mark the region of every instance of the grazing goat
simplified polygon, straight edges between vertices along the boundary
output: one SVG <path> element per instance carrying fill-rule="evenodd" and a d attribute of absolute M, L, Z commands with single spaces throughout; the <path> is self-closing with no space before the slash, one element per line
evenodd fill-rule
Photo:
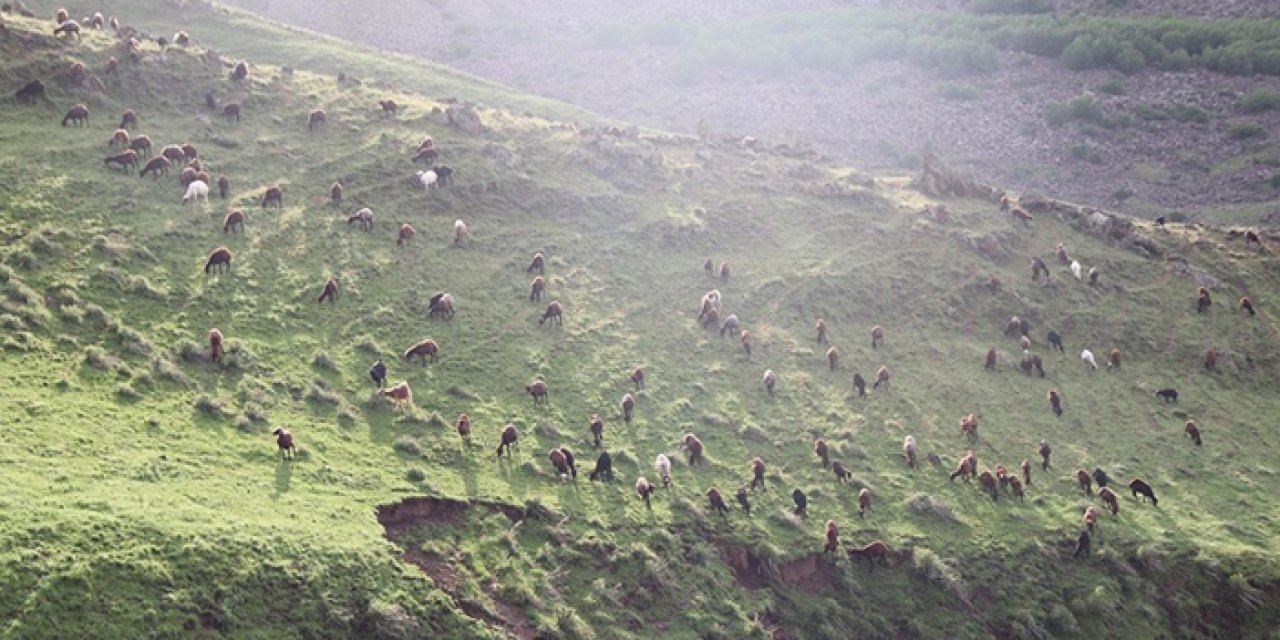
<path fill-rule="evenodd" d="M 323 287 L 321 295 L 319 296 L 318 303 L 323 303 L 327 300 L 332 303 L 336 303 L 338 295 L 338 280 L 333 277 L 329 277 L 326 281 Z"/>
<path fill-rule="evenodd" d="M 416 234 L 416 231 L 412 225 L 406 223 L 401 225 L 398 234 L 396 244 L 399 247 L 412 240 Z"/>
<path fill-rule="evenodd" d="M 1158 501 L 1151 486 L 1146 482 L 1139 478 L 1133 478 L 1128 485 L 1132 492 L 1134 499 L 1142 494 L 1144 500 L 1149 498 L 1154 506 L 1158 506 Z"/>
<path fill-rule="evenodd" d="M 1087 558 L 1090 554 L 1091 542 L 1091 535 L 1089 529 L 1087 528 L 1081 530 L 1077 540 L 1075 551 L 1072 559 L 1081 557 L 1082 555 Z"/>
<path fill-rule="evenodd" d="M 710 487 L 706 493 L 709 502 L 712 509 L 717 512 L 723 517 L 727 517 L 729 509 L 717 487 Z"/>
<path fill-rule="evenodd" d="M 601 446 L 604 426 L 603 421 L 598 414 L 593 414 L 589 423 L 589 430 L 593 437 L 593 446 L 597 448 Z"/>
<path fill-rule="evenodd" d="M 740 336 L 740 343 L 749 359 L 751 355 L 751 336 L 749 332 L 744 330 Z"/>
<path fill-rule="evenodd" d="M 631 393 L 627 393 L 622 398 L 619 404 L 622 411 L 625 423 L 629 425 L 632 420 L 633 410 L 636 402 L 634 397 Z"/>
<path fill-rule="evenodd" d="M 817 342 L 820 344 L 827 342 L 827 325 L 824 319 L 818 319 L 815 324 L 815 328 L 817 333 Z"/>
<path fill-rule="evenodd" d="M 15 99 L 20 103 L 34 104 L 39 99 L 47 100 L 47 95 L 45 86 L 40 80 L 36 79 L 28 82 L 15 93 Z"/>
<path fill-rule="evenodd" d="M 90 117 L 90 111 L 84 104 L 77 104 L 68 110 L 61 122 L 62 126 L 66 127 L 69 123 L 75 126 L 87 125 Z"/>
<path fill-rule="evenodd" d="M 427 363 L 428 359 L 433 363 L 438 362 L 439 345 L 433 340 L 429 339 L 425 339 L 409 347 L 403 354 L 402 358 L 410 363 L 415 356 L 421 359 L 424 367 Z"/>
<path fill-rule="evenodd" d="M 212 251 L 207 258 L 204 270 L 207 275 L 213 269 L 221 270 L 224 266 L 228 273 L 231 267 L 232 255 L 231 251 L 225 247 L 219 247 Z"/>
<path fill-rule="evenodd" d="M 209 204 L 209 188 L 207 182 L 196 180 L 187 185 L 187 190 L 182 199 L 181 203 L 184 205 L 189 202 L 194 201 L 203 200 L 205 204 Z"/>
<path fill-rule="evenodd" d="M 1042 458 L 1042 471 L 1047 471 L 1051 464 L 1050 462 L 1052 450 L 1047 441 L 1042 439 L 1039 444 L 1038 451 L 1039 454 Z"/>
<path fill-rule="evenodd" d="M 852 383 L 858 393 L 858 397 L 862 398 L 866 396 L 866 383 L 864 379 L 859 373 L 855 372 L 852 379 Z"/>
<path fill-rule="evenodd" d="M 763 490 L 765 487 L 765 464 L 761 458 L 757 457 L 751 460 L 750 464 L 753 476 L 750 487 L 753 491 L 758 487 Z"/>
<path fill-rule="evenodd" d="M 635 389 L 638 391 L 644 388 L 645 384 L 645 373 L 643 368 L 637 367 L 632 372 L 629 379 L 635 385 Z"/>
<path fill-rule="evenodd" d="M 407 381 L 403 381 L 395 385 L 385 389 L 379 389 L 378 393 L 382 396 L 390 400 L 397 406 L 408 406 L 413 404 L 413 398 L 411 389 Z"/>
<path fill-rule="evenodd" d="M 1056 389 L 1050 389 L 1047 394 L 1048 400 L 1055 415 L 1060 417 L 1062 415 L 1063 411 L 1061 404 L 1061 397 Z"/>
<path fill-rule="evenodd" d="M 1098 368 L 1094 355 L 1090 350 L 1086 349 L 1081 351 L 1080 358 L 1085 364 L 1090 367 L 1090 370 L 1096 371 Z"/>
<path fill-rule="evenodd" d="M 979 477 L 980 487 L 991 495 L 994 501 L 998 502 L 998 483 L 995 477 L 990 471 L 984 470 Z"/>
<path fill-rule="evenodd" d="M 208 339 L 210 350 L 210 359 L 213 363 L 217 363 L 222 357 L 224 352 L 223 345 L 223 335 L 218 328 L 214 328 L 209 331 Z"/>
<path fill-rule="evenodd" d="M 832 461 L 832 469 L 837 478 L 837 481 L 842 484 L 847 481 L 852 479 L 852 472 L 840 461 Z"/>
<path fill-rule="evenodd" d="M 377 386 L 380 389 L 384 387 L 387 375 L 387 368 L 384 362 L 380 358 L 369 368 L 369 373 L 372 380 Z"/>
<path fill-rule="evenodd" d="M 459 219 L 455 221 L 453 226 L 454 236 L 454 245 L 460 245 L 465 243 L 468 239 L 468 228 L 464 221 Z"/>
<path fill-rule="evenodd" d="M 1185 423 L 1184 433 L 1193 441 L 1196 446 L 1201 446 L 1202 444 L 1201 432 L 1196 422 L 1189 420 Z"/>
<path fill-rule="evenodd" d="M 1062 353 L 1065 353 L 1065 348 L 1062 340 L 1062 336 L 1057 332 L 1051 329 L 1047 334 L 1047 341 L 1051 347 L 1056 348 Z"/>
<path fill-rule="evenodd" d="M 873 390 L 879 388 L 882 384 L 887 390 L 890 386 L 891 372 L 887 366 L 882 366 L 878 369 L 876 381 L 872 386 Z"/>
<path fill-rule="evenodd" d="M 644 501 L 647 508 L 651 509 L 650 496 L 656 491 L 656 487 L 645 478 L 640 476 L 635 483 L 635 489 L 638 494 Z"/>
<path fill-rule="evenodd" d="M 850 561 L 856 564 L 862 560 L 866 560 L 869 570 L 874 571 L 875 564 L 878 563 L 883 566 L 887 566 L 889 551 L 888 546 L 882 541 L 876 540 L 860 548 L 854 547 L 847 550 Z"/>
<path fill-rule="evenodd" d="M 166 145 L 159 154 L 167 159 L 172 163 L 177 164 L 185 160 L 185 155 L 180 145 Z"/>
<path fill-rule="evenodd" d="M 347 221 L 349 226 L 354 223 L 359 225 L 360 228 L 367 231 L 371 231 L 374 225 L 374 215 L 370 208 L 366 207 L 359 210 L 354 214 L 348 217 Z"/>
<path fill-rule="evenodd" d="M 325 111 L 321 109 L 311 111 L 308 117 L 308 129 L 312 131 L 325 125 L 327 120 L 327 116 Z"/>
<path fill-rule="evenodd" d="M 763 382 L 769 395 L 773 395 L 775 386 L 777 381 L 777 376 L 770 368 L 763 373 Z"/>
<path fill-rule="evenodd" d="M 525 386 L 525 390 L 533 399 L 534 407 L 536 408 L 548 402 L 549 400 L 548 385 L 542 380 L 535 380 Z"/>
<path fill-rule="evenodd" d="M 241 106 L 237 103 L 226 103 L 222 110 L 222 114 L 227 123 L 229 124 L 233 121 L 238 124 L 241 119 Z"/>
<path fill-rule="evenodd" d="M 1083 469 L 1078 469 L 1075 473 L 1076 479 L 1080 487 L 1087 497 L 1092 494 L 1092 480 L 1090 474 Z"/>
<path fill-rule="evenodd" d="M 1098 488 L 1098 496 L 1111 511 L 1113 515 L 1118 515 L 1119 507 L 1118 498 L 1112 489 L 1105 487 Z"/>
<path fill-rule="evenodd" d="M 1245 311 L 1249 313 L 1250 316 L 1255 316 L 1256 312 L 1253 303 L 1250 298 L 1246 296 L 1241 298 L 1239 302 L 1240 308 Z"/>
<path fill-rule="evenodd" d="M 344 188 L 340 181 L 336 181 L 331 185 L 330 194 L 330 204 L 336 208 L 340 206 L 342 200 Z"/>
<path fill-rule="evenodd" d="M 120 153 L 110 156 L 104 159 L 104 164 L 110 164 L 115 163 L 127 171 L 133 168 L 137 168 L 138 160 L 138 156 L 136 152 L 132 150 L 126 150 Z"/>
<path fill-rule="evenodd" d="M 917 442 L 913 435 L 908 435 L 904 438 L 903 447 L 904 455 L 908 468 L 914 469 L 917 465 Z"/>
<path fill-rule="evenodd" d="M 1197 294 L 1197 312 L 1202 313 L 1211 308 L 1212 303 L 1210 294 L 1205 287 L 1199 287 Z"/>
<path fill-rule="evenodd" d="M 1211 371 L 1216 371 L 1216 366 L 1217 354 L 1215 349 L 1209 349 L 1206 353 L 1204 361 L 1204 369 Z"/>
<path fill-rule="evenodd" d="M 814 453 L 818 456 L 821 461 L 823 468 L 827 468 L 830 464 L 829 457 L 829 448 L 827 442 L 821 438 L 817 438 L 814 442 L 813 447 Z"/>
<path fill-rule="evenodd" d="M 589 481 L 612 481 L 613 477 L 612 470 L 612 461 L 611 456 L 606 450 L 599 455 L 594 469 L 589 475 Z"/>
<path fill-rule="evenodd" d="M 224 200 L 228 198 L 229 194 L 230 186 L 228 178 L 224 175 L 223 175 L 218 178 L 217 185 L 219 190 L 220 198 Z"/>
<path fill-rule="evenodd" d="M 539 321 L 540 326 L 548 322 L 553 325 L 558 325 L 563 326 L 563 307 L 559 301 L 553 301 L 547 307 Z"/>
<path fill-rule="evenodd" d="M 672 482 L 671 469 L 671 460 L 664 454 L 658 454 L 655 460 L 655 469 L 658 473 L 664 488 L 669 488 Z"/>
<path fill-rule="evenodd" d="M 977 477 L 976 464 L 976 458 L 972 452 L 967 452 L 959 461 L 955 470 L 949 476 L 949 481 L 954 481 L 954 477 L 962 477 L 967 483 L 973 477 Z"/>
<path fill-rule="evenodd" d="M 998 357 L 996 349 L 992 348 L 987 351 L 984 369 L 989 371 L 996 369 Z"/>
<path fill-rule="evenodd" d="M 261 207 L 264 209 L 274 205 L 278 209 L 283 209 L 283 191 L 281 187 L 277 186 L 272 186 L 266 190 L 261 201 Z"/>
<path fill-rule="evenodd" d="M 1110 479 L 1107 473 L 1099 467 L 1095 467 L 1095 468 L 1091 475 L 1093 479 L 1099 487 L 1104 487 L 1108 486 Z"/>
<path fill-rule="evenodd" d="M 791 495 L 795 507 L 793 513 L 798 516 L 803 517 L 807 517 L 807 496 L 801 489 L 794 489 Z"/>
<path fill-rule="evenodd" d="M 224 234 L 234 232 L 237 227 L 243 232 L 246 220 L 246 214 L 240 209 L 233 209 L 224 216 Z"/>
<path fill-rule="evenodd" d="M 545 256 L 540 252 L 536 252 L 533 256 L 532 260 L 526 271 L 527 275 L 536 270 L 540 274 L 544 274 Z"/>
<path fill-rule="evenodd" d="M 826 353 L 826 357 L 828 361 L 830 371 L 834 371 L 838 368 L 839 360 L 839 352 L 836 346 L 831 346 Z"/>
<path fill-rule="evenodd" d="M 1178 393 L 1176 389 L 1170 388 L 1162 388 L 1155 392 L 1156 397 L 1163 399 L 1167 403 L 1178 403 Z"/>
<path fill-rule="evenodd" d="M 519 432 L 515 425 L 508 423 L 502 430 L 500 434 L 500 443 L 497 448 L 497 455 L 500 459 L 505 453 L 509 458 L 512 452 L 512 448 L 518 446 Z"/>
<path fill-rule="evenodd" d="M 1028 486 L 1032 485 L 1031 470 L 1031 465 L 1028 459 L 1024 459 L 1019 465 L 1023 475 L 1023 481 Z"/>
<path fill-rule="evenodd" d="M 276 437 L 276 441 L 279 453 L 282 459 L 293 459 L 296 455 L 296 449 L 293 434 L 285 428 L 277 428 L 272 432 Z"/>
<path fill-rule="evenodd" d="M 867 512 L 871 512 L 872 494 L 869 488 L 864 487 L 860 490 L 858 495 L 859 509 L 859 516 L 864 519 Z"/>

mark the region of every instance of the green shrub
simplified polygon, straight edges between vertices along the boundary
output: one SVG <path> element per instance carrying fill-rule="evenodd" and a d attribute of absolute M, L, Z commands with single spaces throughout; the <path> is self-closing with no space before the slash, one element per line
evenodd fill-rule
<path fill-rule="evenodd" d="M 1246 113 L 1253 114 L 1273 110 L 1280 106 L 1280 93 L 1266 89 L 1257 89 L 1244 96 L 1240 102 L 1241 109 Z"/>
<path fill-rule="evenodd" d="M 1105 123 L 1105 116 L 1100 105 L 1095 99 L 1087 97 L 1078 97 L 1066 103 L 1051 104 L 1046 111 L 1046 120 L 1052 126 L 1060 126 L 1071 121 L 1077 121 L 1101 125 Z"/>
<path fill-rule="evenodd" d="M 1112 79 L 1099 85 L 1096 90 L 1101 93 L 1108 95 L 1112 95 L 1117 96 L 1125 94 L 1125 87 L 1123 82 L 1118 79 Z"/>
<path fill-rule="evenodd" d="M 1178 122 L 1203 124 L 1208 122 L 1210 118 L 1208 113 L 1202 109 L 1193 105 L 1189 105 L 1183 104 L 1172 107 L 1169 111 L 1170 116 Z"/>
<path fill-rule="evenodd" d="M 1256 123 L 1242 123 L 1232 126 L 1227 133 L 1228 137 L 1233 140 L 1244 140 L 1259 137 L 1265 133 L 1263 127 Z"/>

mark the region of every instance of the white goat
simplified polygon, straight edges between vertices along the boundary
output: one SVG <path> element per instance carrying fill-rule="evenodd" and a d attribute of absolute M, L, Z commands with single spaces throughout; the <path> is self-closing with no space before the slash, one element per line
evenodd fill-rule
<path fill-rule="evenodd" d="M 664 487 L 670 486 L 671 482 L 671 463 L 668 457 L 664 454 L 658 454 L 655 460 L 655 466 L 661 478 Z"/>
<path fill-rule="evenodd" d="M 438 185 L 438 175 L 432 170 L 427 171 L 418 171 L 417 175 L 425 190 L 429 190 Z"/>
<path fill-rule="evenodd" d="M 1094 355 L 1090 350 L 1086 349 L 1081 352 L 1081 358 L 1091 369 L 1096 371 L 1098 368 Z"/>
<path fill-rule="evenodd" d="M 196 180 L 189 184 L 186 192 L 182 199 L 183 206 L 190 201 L 203 199 L 206 205 L 209 201 L 208 197 L 209 191 L 208 185 L 204 181 Z"/>
<path fill-rule="evenodd" d="M 1078 281 L 1082 280 L 1082 268 L 1081 264 L 1077 260 L 1073 260 L 1070 266 L 1071 271 L 1073 275 Z"/>

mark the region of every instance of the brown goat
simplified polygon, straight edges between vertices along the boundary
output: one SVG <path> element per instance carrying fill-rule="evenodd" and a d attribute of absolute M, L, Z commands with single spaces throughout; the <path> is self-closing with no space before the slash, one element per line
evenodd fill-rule
<path fill-rule="evenodd" d="M 956 468 L 949 476 L 949 481 L 954 481 L 954 477 L 962 477 L 967 483 L 973 477 L 977 476 L 976 467 L 976 458 L 972 452 L 969 452 L 959 460 Z"/>
<path fill-rule="evenodd" d="M 1092 535 L 1095 531 L 1099 515 L 1099 513 L 1094 506 L 1088 506 L 1085 510 L 1083 517 L 1085 525 Z"/>
<path fill-rule="evenodd" d="M 323 303 L 327 300 L 332 303 L 336 303 L 338 295 L 338 282 L 336 278 L 330 276 L 325 283 L 321 294 L 318 299 L 318 303 Z"/>
<path fill-rule="evenodd" d="M 543 276 L 535 276 L 530 286 L 529 301 L 536 301 L 541 300 L 545 289 L 545 280 Z"/>
<path fill-rule="evenodd" d="M 413 404 L 413 398 L 411 389 L 407 381 L 403 381 L 393 386 L 385 389 L 379 389 L 378 393 L 384 397 L 390 399 L 396 406 L 407 406 Z"/>
<path fill-rule="evenodd" d="M 208 340 L 211 354 L 210 358 L 212 362 L 217 363 L 222 357 L 224 353 L 223 344 L 223 335 L 218 328 L 214 328 L 209 331 Z"/>
<path fill-rule="evenodd" d="M 643 368 L 637 367 L 632 372 L 630 376 L 630 380 L 635 385 L 635 389 L 638 391 L 644 388 L 645 384 L 645 372 Z"/>
<path fill-rule="evenodd" d="M 1202 444 L 1201 432 L 1196 422 L 1189 420 L 1185 423 L 1184 433 L 1193 441 L 1196 446 L 1201 446 Z"/>
<path fill-rule="evenodd" d="M 864 487 L 860 490 L 858 495 L 859 509 L 859 517 L 865 519 L 865 514 L 871 511 L 872 494 L 869 488 Z"/>
<path fill-rule="evenodd" d="M 548 402 L 549 398 L 548 387 L 546 383 L 542 380 L 535 380 L 525 386 L 526 392 L 532 396 L 535 408 Z"/>
<path fill-rule="evenodd" d="M 188 160 L 194 160 L 198 158 L 198 151 L 196 147 L 188 142 L 178 146 L 182 149 L 183 159 Z"/>
<path fill-rule="evenodd" d="M 703 444 L 693 433 L 686 433 L 683 439 L 683 446 L 688 450 L 688 464 L 693 467 L 702 461 L 703 449 Z"/>
<path fill-rule="evenodd" d="M 274 205 L 278 209 L 283 209 L 283 192 L 281 187 L 277 186 L 272 186 L 266 190 L 261 201 L 261 207 L 264 209 Z"/>
<path fill-rule="evenodd" d="M 984 369 L 989 371 L 996 369 L 998 357 L 996 349 L 992 348 L 987 352 Z"/>
<path fill-rule="evenodd" d="M 411 361 L 415 356 L 421 358 L 424 367 L 427 363 L 428 359 L 433 363 L 438 361 L 439 348 L 436 342 L 430 339 L 425 339 L 412 346 L 404 352 L 402 357 L 407 361 Z"/>
<path fill-rule="evenodd" d="M 471 433 L 471 422 L 469 416 L 465 413 L 463 413 L 458 416 L 456 423 L 456 430 L 460 437 L 465 441 L 469 441 Z"/>
<path fill-rule="evenodd" d="M 562 478 L 568 476 L 570 471 L 567 459 L 562 451 L 557 448 L 549 451 L 548 458 L 555 470 Z"/>
<path fill-rule="evenodd" d="M 148 161 L 144 167 L 140 172 L 140 177 L 144 177 L 148 173 L 153 174 L 153 178 L 158 178 L 162 173 L 167 174 L 170 167 L 170 162 L 162 156 L 156 156 Z"/>
<path fill-rule="evenodd" d="M 272 433 L 276 438 L 279 453 L 282 459 L 293 459 L 296 455 L 296 447 L 292 433 L 286 429 L 282 428 L 276 428 Z"/>
<path fill-rule="evenodd" d="M 161 156 L 176 164 L 185 161 L 185 155 L 180 145 L 166 145 L 160 152 Z"/>
<path fill-rule="evenodd" d="M 833 461 L 831 466 L 833 472 L 836 476 L 839 483 L 843 484 L 844 482 L 852 479 L 852 472 L 844 466 L 844 464 L 840 461 Z"/>
<path fill-rule="evenodd" d="M 120 153 L 110 156 L 104 159 L 104 164 L 110 164 L 115 163 L 127 171 L 132 168 L 137 168 L 138 162 L 138 156 L 136 152 L 132 150 L 126 150 Z"/>
<path fill-rule="evenodd" d="M 138 152 L 142 156 L 149 156 L 152 151 L 152 142 L 148 135 L 140 135 L 133 138 L 132 139 L 129 144 L 129 148 Z"/>
<path fill-rule="evenodd" d="M 761 458 L 757 457 L 752 460 L 750 464 L 753 476 L 750 487 L 753 491 L 758 487 L 763 490 L 765 487 L 765 464 Z"/>
<path fill-rule="evenodd" d="M 1216 366 L 1217 354 L 1215 349 L 1209 349 L 1206 353 L 1204 361 L 1204 369 L 1211 371 L 1216 371 Z"/>
<path fill-rule="evenodd" d="M 1121 368 L 1122 354 L 1118 348 L 1114 348 L 1110 353 L 1108 361 L 1108 370 L 1118 370 Z"/>
<path fill-rule="evenodd" d="M 1246 296 L 1241 298 L 1239 302 L 1240 308 L 1245 311 L 1249 313 L 1250 316 L 1255 316 L 1256 312 L 1253 303 L 1250 298 Z"/>
<path fill-rule="evenodd" d="M 563 308 L 560 302 L 554 301 L 549 304 L 539 322 L 540 326 L 547 322 L 554 325 L 563 325 Z"/>
<path fill-rule="evenodd" d="M 232 255 L 231 251 L 225 247 L 219 247 L 212 251 L 207 258 L 204 270 L 207 275 L 213 269 L 221 269 L 223 266 L 228 273 L 231 267 Z"/>
<path fill-rule="evenodd" d="M 227 213 L 224 219 L 224 233 L 228 233 L 232 232 L 238 227 L 243 232 L 246 220 L 246 214 L 240 209 L 234 209 Z"/>
<path fill-rule="evenodd" d="M 825 533 L 826 543 L 824 549 L 824 553 L 833 553 L 838 549 L 839 539 L 838 529 L 836 523 L 832 520 L 827 520 L 825 528 Z"/>
<path fill-rule="evenodd" d="M 879 325 L 875 325 L 871 330 L 872 346 L 874 350 L 884 343 L 884 329 Z"/>
<path fill-rule="evenodd" d="M 197 180 L 198 171 L 191 167 L 185 167 L 180 174 L 180 183 L 185 187 Z"/>
<path fill-rule="evenodd" d="M 1087 497 L 1092 494 L 1092 479 L 1089 473 L 1082 469 L 1078 469 L 1075 474 L 1078 484 Z"/>
<path fill-rule="evenodd" d="M 852 562 L 856 563 L 861 560 L 866 560 L 870 570 L 874 571 L 874 567 L 877 562 L 883 566 L 887 566 L 889 551 L 888 546 L 882 541 L 876 540 L 860 548 L 855 547 L 847 549 L 847 554 Z"/>
<path fill-rule="evenodd" d="M 826 357 L 828 361 L 830 370 L 834 371 L 838 368 L 839 362 L 839 352 L 836 346 L 831 346 L 826 353 Z"/>
<path fill-rule="evenodd" d="M 820 459 L 824 468 L 828 467 L 830 463 L 829 458 L 829 448 L 827 443 L 823 438 L 818 438 L 814 440 L 813 448 L 814 452 Z"/>
<path fill-rule="evenodd" d="M 412 240 L 416 234 L 416 231 L 412 225 L 406 223 L 401 225 L 398 234 L 396 245 L 399 247 Z"/>
<path fill-rule="evenodd" d="M 68 110 L 61 122 L 62 126 L 66 127 L 69 123 L 75 126 L 87 125 L 89 121 L 90 113 L 89 109 L 83 104 L 77 104 Z"/>
<path fill-rule="evenodd" d="M 1111 511 L 1113 515 L 1117 515 L 1119 510 L 1118 497 L 1109 487 L 1102 487 L 1098 489 L 1098 496 Z"/>
<path fill-rule="evenodd" d="M 497 456 L 502 457 L 505 453 L 509 458 L 512 447 L 518 446 L 519 432 L 515 425 L 510 423 L 505 425 L 500 434 L 500 443 L 497 449 Z"/>
<path fill-rule="evenodd" d="M 817 343 L 827 343 L 827 325 L 824 319 L 818 319 L 815 324 L 815 328 L 817 333 Z"/>

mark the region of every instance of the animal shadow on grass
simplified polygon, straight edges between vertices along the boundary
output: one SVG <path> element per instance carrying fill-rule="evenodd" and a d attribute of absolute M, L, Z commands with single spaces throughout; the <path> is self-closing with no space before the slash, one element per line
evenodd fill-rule
<path fill-rule="evenodd" d="M 275 492 L 272 499 L 277 499 L 290 490 L 293 467 L 292 463 L 281 458 L 277 464 L 275 474 Z"/>

